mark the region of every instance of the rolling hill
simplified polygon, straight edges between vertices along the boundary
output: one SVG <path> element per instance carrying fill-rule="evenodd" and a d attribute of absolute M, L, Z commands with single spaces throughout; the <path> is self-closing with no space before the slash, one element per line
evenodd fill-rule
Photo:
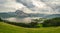
<path fill-rule="evenodd" d="M 8 24 L 3 22 L 0 22 L 0 33 L 60 33 L 60 27 L 51 27 L 45 28 L 47 27 L 43 28 L 25 28 L 13 25 Z"/>

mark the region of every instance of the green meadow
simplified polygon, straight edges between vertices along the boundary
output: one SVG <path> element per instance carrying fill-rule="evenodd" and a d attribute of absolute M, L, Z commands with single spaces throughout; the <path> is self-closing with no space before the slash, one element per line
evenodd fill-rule
<path fill-rule="evenodd" d="M 0 22 L 0 33 L 60 33 L 60 27 L 46 27 L 34 28 L 26 28 L 22 27 L 9 24 L 2 22 Z"/>

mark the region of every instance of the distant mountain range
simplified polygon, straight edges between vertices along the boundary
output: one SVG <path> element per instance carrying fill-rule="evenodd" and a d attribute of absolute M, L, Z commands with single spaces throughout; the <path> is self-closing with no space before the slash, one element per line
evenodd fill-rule
<path fill-rule="evenodd" d="M 4 18 L 15 17 L 25 18 L 26 17 L 37 17 L 48 18 L 60 17 L 60 14 L 43 14 L 35 13 L 37 14 L 33 13 L 29 13 L 31 14 L 25 13 L 24 12 L 20 10 L 16 10 L 16 12 L 12 12 L 4 13 L 0 13 L 0 17 Z"/>
<path fill-rule="evenodd" d="M 60 14 L 54 14 L 50 15 L 44 17 L 46 18 L 51 18 L 60 17 Z"/>
<path fill-rule="evenodd" d="M 29 13 L 31 14 L 26 13 L 22 12 L 24 11 L 18 10 L 14 13 L 16 13 L 16 16 L 21 17 L 42 17 L 47 15 L 48 14 L 43 14 L 35 13 L 37 14 L 33 13 Z"/>

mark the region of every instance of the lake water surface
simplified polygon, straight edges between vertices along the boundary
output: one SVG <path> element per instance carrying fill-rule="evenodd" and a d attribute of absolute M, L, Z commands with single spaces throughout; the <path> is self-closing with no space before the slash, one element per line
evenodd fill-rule
<path fill-rule="evenodd" d="M 30 17 L 22 18 L 10 17 L 11 18 L 6 18 L 3 20 L 7 20 L 12 22 L 23 23 L 27 23 L 31 22 L 32 19 L 38 19 L 42 17 Z"/>

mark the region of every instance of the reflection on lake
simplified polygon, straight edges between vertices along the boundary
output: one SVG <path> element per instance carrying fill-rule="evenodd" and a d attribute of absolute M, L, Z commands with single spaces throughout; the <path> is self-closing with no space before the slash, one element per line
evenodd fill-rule
<path fill-rule="evenodd" d="M 41 17 L 33 17 L 21 18 L 12 17 L 10 18 L 6 18 L 3 20 L 7 20 L 12 22 L 16 22 L 20 23 L 18 22 L 23 23 L 27 23 L 31 22 L 32 19 L 37 19 Z"/>

